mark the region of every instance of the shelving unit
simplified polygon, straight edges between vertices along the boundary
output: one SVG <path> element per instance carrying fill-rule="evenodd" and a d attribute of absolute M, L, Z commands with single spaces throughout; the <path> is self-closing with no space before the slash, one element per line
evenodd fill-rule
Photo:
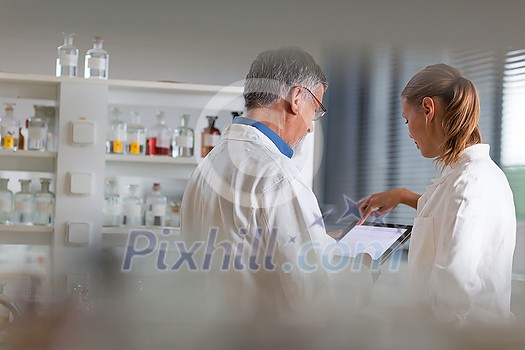
<path fill-rule="evenodd" d="M 221 131 L 231 120 L 230 110 L 243 110 L 242 87 L 142 81 L 112 80 L 88 80 L 81 78 L 63 78 L 35 75 L 0 73 L 0 101 L 16 102 L 15 117 L 30 116 L 33 104 L 44 104 L 56 107 L 58 135 L 57 152 L 11 151 L 0 150 L 0 173 L 22 172 L 24 176 L 40 176 L 40 172 L 53 176 L 56 199 L 54 227 L 22 226 L 0 226 L 0 244 L 46 245 L 50 247 L 50 277 L 53 299 L 64 300 L 69 287 L 76 283 L 89 283 L 89 277 L 94 267 L 93 257 L 106 247 L 125 246 L 129 232 L 127 228 L 102 228 L 102 208 L 104 200 L 104 177 L 111 176 L 136 182 L 141 179 L 146 193 L 153 181 L 160 181 L 165 189 L 180 198 L 187 180 L 201 160 L 200 153 L 201 131 L 207 124 L 205 115 L 219 115 Z M 108 112 L 112 106 L 120 106 L 126 111 L 136 110 L 144 114 L 142 123 L 146 126 L 153 124 L 156 110 L 163 109 L 168 117 L 167 123 L 172 127 L 179 126 L 179 116 L 188 112 L 191 116 L 189 126 L 195 130 L 195 157 L 185 158 L 115 155 L 105 155 L 105 140 Z M 95 138 L 92 144 L 85 147 L 76 147 L 70 143 L 70 124 L 82 117 L 94 122 Z M 89 225 L 89 239 L 87 244 L 69 244 L 69 225 L 79 223 Z M 91 178 L 85 195 L 72 195 L 70 180 L 71 173 L 88 174 Z M 170 237 L 180 235 L 180 229 L 170 227 Z M 158 228 L 152 230 L 159 237 L 164 236 Z"/>

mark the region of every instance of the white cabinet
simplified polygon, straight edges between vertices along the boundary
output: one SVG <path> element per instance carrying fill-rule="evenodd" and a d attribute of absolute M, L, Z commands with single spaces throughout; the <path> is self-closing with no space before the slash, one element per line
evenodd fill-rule
<path fill-rule="evenodd" d="M 92 80 L 0 73 L 0 102 L 12 101 L 17 104 L 14 115 L 20 120 L 32 115 L 32 104 L 44 104 L 56 107 L 58 137 L 57 152 L 0 151 L 0 175 L 15 178 L 25 173 L 32 178 L 44 175 L 52 176 L 56 198 L 54 227 L 0 226 L 0 244 L 31 244 L 48 245 L 50 249 L 50 267 L 54 298 L 64 298 L 68 285 L 88 279 L 95 268 L 102 245 L 122 244 L 127 232 L 120 228 L 102 228 L 102 209 L 104 198 L 104 176 L 116 176 L 122 190 L 130 183 L 138 183 L 147 195 L 152 182 L 160 182 L 167 198 L 181 198 L 188 179 L 200 160 L 201 131 L 206 125 L 206 115 L 219 115 L 218 126 L 222 131 L 226 125 L 231 123 L 231 111 L 243 110 L 242 87 L 111 80 Z M 180 116 L 185 113 L 191 115 L 189 126 L 195 130 L 195 158 L 183 158 L 117 155 L 105 155 L 105 139 L 109 109 L 115 106 L 121 107 L 128 123 L 130 111 L 140 112 L 143 117 L 142 124 L 147 127 L 154 123 L 156 110 L 164 110 L 168 124 L 171 128 L 178 126 Z M 91 144 L 80 146 L 71 143 L 71 124 L 79 119 L 91 121 L 94 126 L 94 137 Z M 72 240 L 68 233 L 72 226 L 85 228 Z M 89 235 L 88 244 L 78 244 L 86 233 Z"/>

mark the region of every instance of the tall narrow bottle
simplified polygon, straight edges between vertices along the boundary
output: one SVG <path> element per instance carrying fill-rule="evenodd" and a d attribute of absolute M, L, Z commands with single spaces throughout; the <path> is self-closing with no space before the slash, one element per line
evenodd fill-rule
<path fill-rule="evenodd" d="M 113 107 L 111 111 L 109 123 L 107 131 L 106 144 L 106 153 L 111 154 L 124 154 L 124 144 L 126 141 L 126 125 L 121 116 L 122 112 L 119 107 Z"/>
<path fill-rule="evenodd" d="M 5 103 L 5 116 L 1 119 L 0 124 L 1 147 L 4 149 L 10 149 L 14 151 L 18 150 L 19 132 L 19 122 L 15 119 L 13 114 L 14 108 L 14 103 Z"/>
<path fill-rule="evenodd" d="M 78 50 L 73 44 L 74 33 L 62 33 L 64 40 L 64 44 L 58 47 L 57 51 L 56 68 L 56 76 L 59 77 L 63 76 L 68 77 L 77 77 L 78 55 Z"/>
<path fill-rule="evenodd" d="M 219 129 L 215 127 L 215 123 L 218 117 L 216 116 L 207 116 L 208 122 L 208 126 L 202 132 L 202 145 L 201 156 L 204 157 L 217 145 L 220 140 L 220 136 L 221 134 Z"/>
<path fill-rule="evenodd" d="M 189 121 L 190 115 L 185 114 L 180 117 L 180 126 L 174 129 L 172 141 L 172 157 L 192 157 L 194 154 L 194 131 L 189 126 Z"/>
<path fill-rule="evenodd" d="M 27 225 L 31 225 L 33 218 L 33 207 L 34 197 L 30 190 L 31 180 L 23 180 L 19 180 L 21 188 L 21 191 L 16 193 L 14 196 L 14 224 Z"/>
<path fill-rule="evenodd" d="M 147 196 L 146 201 L 146 206 L 147 210 L 146 215 L 146 226 L 164 226 L 165 224 L 166 213 L 167 205 L 167 198 L 161 194 L 160 190 L 161 188 L 159 183 L 154 183 L 152 188 L 152 192 Z"/>
<path fill-rule="evenodd" d="M 139 186 L 135 184 L 130 184 L 128 187 L 129 194 L 123 199 L 123 225 L 130 227 L 137 227 L 143 225 L 143 209 L 144 205 L 142 197 L 139 196 L 138 191 Z"/>
<path fill-rule="evenodd" d="M 169 127 L 165 124 L 165 117 L 163 112 L 159 111 L 157 114 L 157 123 L 148 129 L 147 146 L 146 151 L 148 155 L 169 156 L 170 152 L 171 131 Z"/>
<path fill-rule="evenodd" d="M 28 123 L 28 144 L 27 146 L 28 150 L 46 151 L 47 146 L 48 128 L 46 117 L 46 110 L 47 106 L 41 105 L 34 105 L 34 116 L 30 117 Z"/>
<path fill-rule="evenodd" d="M 91 78 L 106 79 L 108 78 L 109 56 L 107 52 L 103 48 L 103 41 L 100 36 L 96 36 L 93 40 L 93 48 L 87 51 L 85 58 L 84 78 Z"/>
<path fill-rule="evenodd" d="M 126 149 L 126 153 L 132 155 L 145 155 L 146 146 L 146 129 L 141 124 L 141 114 L 138 112 L 131 112 L 131 123 L 127 126 Z"/>
<path fill-rule="evenodd" d="M 28 118 L 20 125 L 19 130 L 19 134 L 18 149 L 21 150 L 25 150 L 29 148 L 27 148 L 28 132 L 29 118 Z"/>
<path fill-rule="evenodd" d="M 0 225 L 7 225 L 12 224 L 13 200 L 13 193 L 8 189 L 8 185 L 9 179 L 7 178 L 0 178 Z"/>
<path fill-rule="evenodd" d="M 34 225 L 39 225 L 52 226 L 54 222 L 54 208 L 55 198 L 54 194 L 50 192 L 50 188 L 51 178 L 40 178 L 41 186 L 41 191 L 35 193 L 34 197 L 35 207 L 34 215 L 33 220 Z"/>
<path fill-rule="evenodd" d="M 118 186 L 117 182 L 115 178 L 106 178 L 105 185 L 105 195 L 103 211 L 104 215 L 103 226 L 110 227 L 115 227 L 119 226 L 122 222 L 122 206 L 121 199 L 118 193 Z"/>

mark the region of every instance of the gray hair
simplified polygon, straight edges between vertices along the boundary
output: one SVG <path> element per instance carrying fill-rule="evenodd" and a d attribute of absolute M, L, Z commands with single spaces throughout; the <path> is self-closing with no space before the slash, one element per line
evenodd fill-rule
<path fill-rule="evenodd" d="M 294 86 L 299 86 L 304 87 L 312 91 L 322 84 L 325 89 L 328 87 L 326 76 L 310 54 L 299 48 L 294 48 L 288 47 L 274 50 L 270 50 L 260 53 L 252 64 L 246 78 L 244 85 L 244 92 L 245 106 L 247 110 L 259 107 L 271 107 L 281 99 L 286 98 L 290 91 Z"/>

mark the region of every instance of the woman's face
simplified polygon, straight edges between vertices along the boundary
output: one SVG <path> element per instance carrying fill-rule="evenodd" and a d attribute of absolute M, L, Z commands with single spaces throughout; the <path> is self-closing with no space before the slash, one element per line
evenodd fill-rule
<path fill-rule="evenodd" d="M 440 147 L 439 146 L 440 142 L 436 142 L 436 136 L 435 129 L 432 124 L 435 120 L 434 115 L 435 111 L 433 105 L 431 111 L 430 111 L 422 105 L 417 106 L 408 101 L 405 96 L 402 99 L 402 115 L 408 125 L 408 129 L 409 137 L 413 139 L 417 148 L 419 149 L 423 157 L 428 158 L 434 158 L 438 156 Z M 429 113 L 432 113 L 432 118 L 429 117 Z"/>

